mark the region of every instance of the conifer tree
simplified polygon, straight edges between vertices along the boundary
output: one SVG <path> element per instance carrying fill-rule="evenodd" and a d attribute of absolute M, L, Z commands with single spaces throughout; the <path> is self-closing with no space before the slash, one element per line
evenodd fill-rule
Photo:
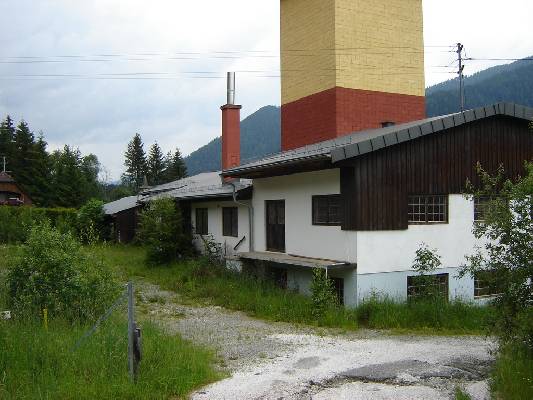
<path fill-rule="evenodd" d="M 8 115 L 5 120 L 0 123 L 0 162 L 4 162 L 3 161 L 2 157 L 6 157 L 6 162 L 10 163 L 13 156 L 13 145 L 15 129 L 11 117 Z"/>
<path fill-rule="evenodd" d="M 144 177 L 147 172 L 147 164 L 146 157 L 143 146 L 144 146 L 140 135 L 136 133 L 133 138 L 128 144 L 125 156 L 125 161 L 126 171 L 123 176 L 123 182 L 137 192 L 142 185 Z"/>
<path fill-rule="evenodd" d="M 165 161 L 164 156 L 159 146 L 156 141 L 151 147 L 149 153 L 147 164 L 148 174 L 147 172 L 148 182 L 151 185 L 158 185 L 164 183 Z"/>
<path fill-rule="evenodd" d="M 32 201 L 36 204 L 42 206 L 50 206 L 51 196 L 53 189 L 51 179 L 52 178 L 50 156 L 47 150 L 47 143 L 42 132 L 40 132 L 34 146 L 33 152 L 34 156 L 33 167 L 34 174 L 31 182 L 29 185 L 31 192 Z"/>
<path fill-rule="evenodd" d="M 11 156 L 10 166 L 11 174 L 22 187 L 29 193 L 31 198 L 34 191 L 33 178 L 36 172 L 35 163 L 35 138 L 28 125 L 23 119 L 17 126 L 14 134 L 13 153 Z"/>
<path fill-rule="evenodd" d="M 187 177 L 187 168 L 180 151 L 177 147 L 173 156 L 170 152 L 167 155 L 166 161 L 167 167 L 165 171 L 165 181 L 169 182 L 181 179 Z"/>

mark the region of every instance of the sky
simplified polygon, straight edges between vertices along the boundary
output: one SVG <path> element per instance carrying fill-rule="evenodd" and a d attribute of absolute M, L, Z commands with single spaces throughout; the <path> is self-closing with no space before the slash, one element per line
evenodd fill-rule
<path fill-rule="evenodd" d="M 25 119 L 35 133 L 42 131 L 52 150 L 67 144 L 77 147 L 85 154 L 95 153 L 107 171 L 107 179 L 118 179 L 123 170 L 123 154 L 130 139 L 137 131 L 142 135 L 146 149 L 156 141 L 166 152 L 178 147 L 185 156 L 220 135 L 220 105 L 225 104 L 225 71 L 237 71 L 237 102 L 243 105 L 243 118 L 265 105 L 280 105 L 279 58 L 279 1 L 273 0 L 151 0 L 0 0 L 0 119 L 9 114 L 17 121 Z M 455 54 L 448 48 L 434 46 L 452 46 L 458 42 L 463 42 L 468 58 L 521 58 L 533 55 L 533 35 L 531 31 L 532 0 L 424 0 L 424 36 L 426 48 L 426 87 L 453 78 Z M 468 61 L 464 72 L 468 75 L 504 62 L 500 61 Z"/>

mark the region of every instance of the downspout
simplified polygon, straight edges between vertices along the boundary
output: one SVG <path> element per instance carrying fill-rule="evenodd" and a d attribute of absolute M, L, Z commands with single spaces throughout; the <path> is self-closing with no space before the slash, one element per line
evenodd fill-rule
<path fill-rule="evenodd" d="M 228 182 L 232 187 L 233 191 L 232 193 L 233 201 L 235 204 L 243 206 L 247 208 L 248 209 L 249 219 L 249 251 L 252 252 L 254 251 L 254 242 L 253 237 L 254 239 L 253 230 L 253 221 L 254 213 L 253 206 L 249 204 L 243 203 L 238 201 L 237 198 L 236 185 L 232 182 Z"/>

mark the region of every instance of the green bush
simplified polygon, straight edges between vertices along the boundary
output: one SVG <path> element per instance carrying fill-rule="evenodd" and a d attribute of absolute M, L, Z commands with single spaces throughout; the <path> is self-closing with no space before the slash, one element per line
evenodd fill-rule
<path fill-rule="evenodd" d="M 77 227 L 78 235 L 82 243 L 91 244 L 105 239 L 109 237 L 104 219 L 105 219 L 104 204 L 102 201 L 95 199 L 91 199 L 80 208 L 77 214 Z"/>
<path fill-rule="evenodd" d="M 328 278 L 325 270 L 316 267 L 313 271 L 313 277 L 311 285 L 312 312 L 314 317 L 318 319 L 323 317 L 329 309 L 334 308 L 338 306 L 338 300 L 335 294 L 333 282 Z"/>
<path fill-rule="evenodd" d="M 177 258 L 186 256 L 192 254 L 192 243 L 191 238 L 184 234 L 180 210 L 172 199 L 165 198 L 151 201 L 143 211 L 140 218 L 139 235 L 140 240 L 147 249 L 147 262 L 152 265 L 158 265 L 171 262 Z"/>
<path fill-rule="evenodd" d="M 39 315 L 42 309 L 47 309 L 51 317 L 61 317 L 73 321 L 98 317 L 120 292 L 120 287 L 109 271 L 105 269 L 101 263 L 89 257 L 81 251 L 81 246 L 70 233 L 61 233 L 47 223 L 31 227 L 28 239 L 8 273 L 8 280 L 10 302 L 18 315 L 25 315 L 32 316 Z"/>
<path fill-rule="evenodd" d="M 76 228 L 76 218 L 77 220 L 76 210 L 64 208 L 52 208 L 20 207 L 0 206 L 0 243 L 9 244 L 23 243 L 27 238 L 30 230 L 32 226 L 41 224 L 47 221 L 62 232 L 74 232 Z"/>

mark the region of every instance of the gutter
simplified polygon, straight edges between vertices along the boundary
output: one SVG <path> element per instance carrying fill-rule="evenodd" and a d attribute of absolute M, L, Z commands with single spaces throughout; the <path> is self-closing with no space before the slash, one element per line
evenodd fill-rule
<path fill-rule="evenodd" d="M 232 193 L 233 202 L 238 205 L 244 206 L 248 209 L 249 217 L 249 251 L 252 252 L 254 251 L 254 240 L 253 229 L 254 225 L 253 224 L 254 210 L 252 205 L 240 202 L 237 199 L 236 185 L 232 182 L 228 182 L 232 187 L 233 190 Z"/>

